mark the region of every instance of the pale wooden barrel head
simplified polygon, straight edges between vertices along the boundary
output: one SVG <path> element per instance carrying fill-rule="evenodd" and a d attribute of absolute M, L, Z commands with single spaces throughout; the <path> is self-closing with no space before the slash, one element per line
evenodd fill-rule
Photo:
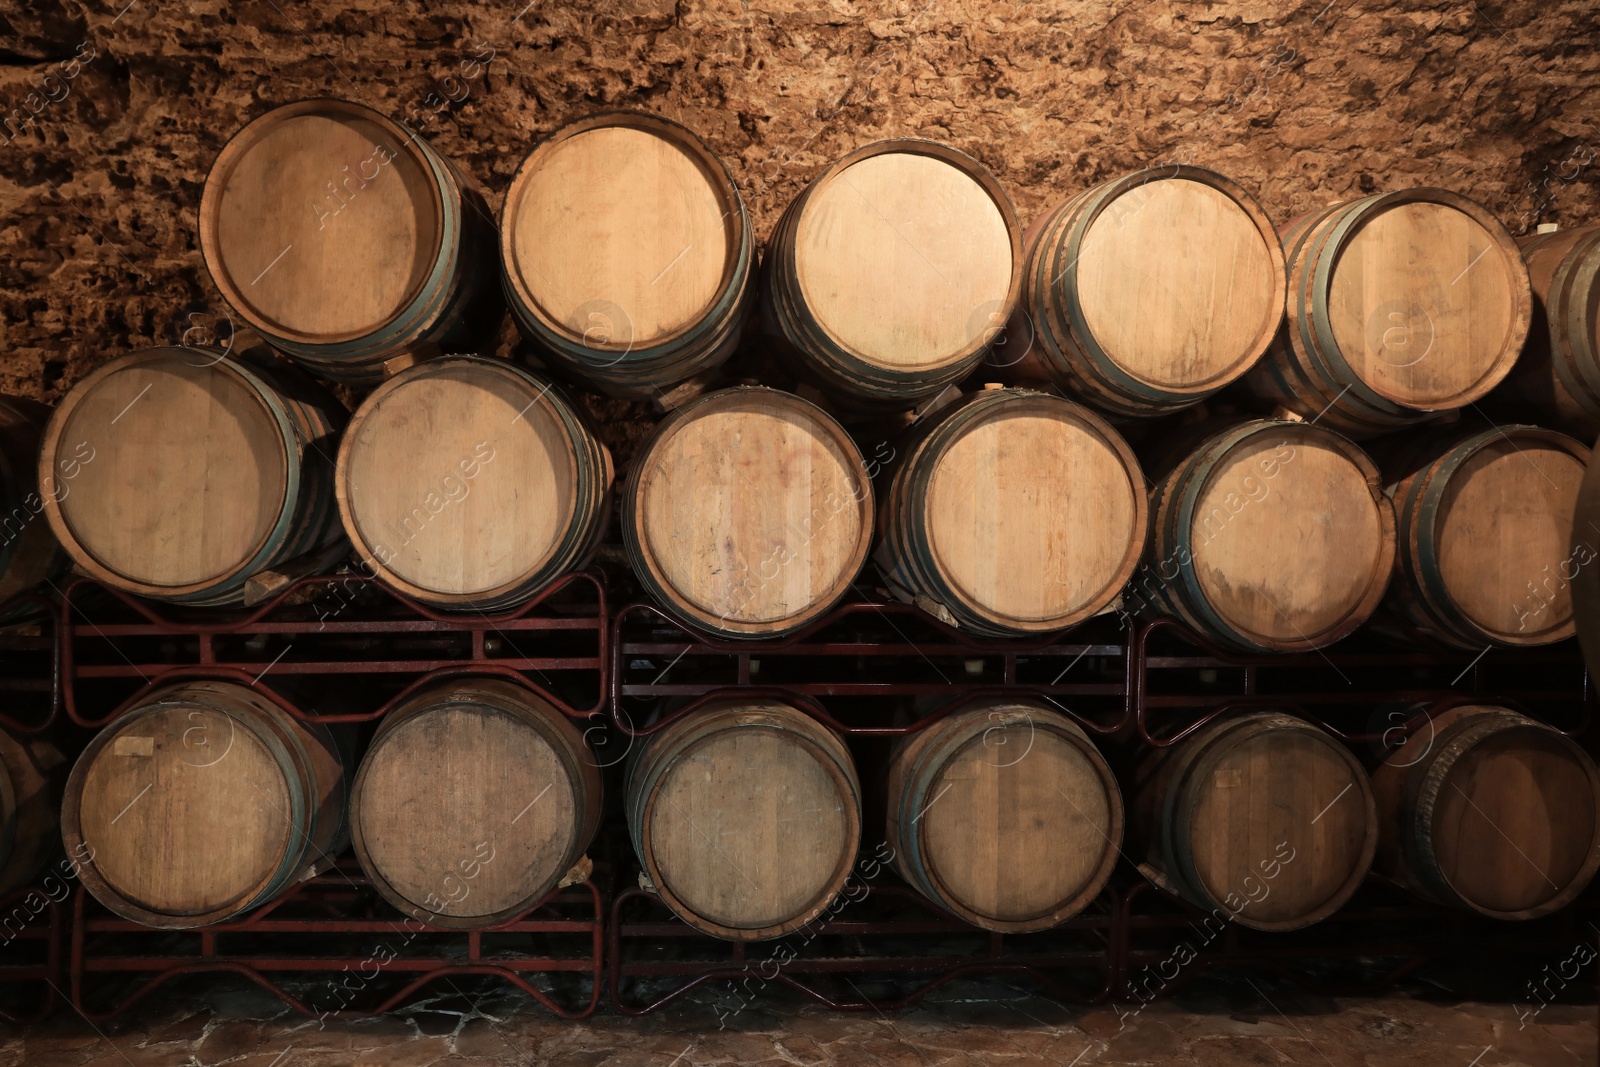
<path fill-rule="evenodd" d="M 1145 490 L 1137 470 L 1094 423 L 1087 421 L 1073 405 L 1042 397 L 1023 400 L 975 422 L 943 452 L 929 482 L 926 512 L 927 535 L 934 560 L 954 589 L 992 615 L 1032 623 L 1073 615 L 1125 582 L 1132 558 L 1142 548 L 1144 536 L 1139 507 Z"/>
<path fill-rule="evenodd" d="M 818 612 L 842 595 L 864 562 L 871 525 L 871 491 L 858 453 L 840 428 L 818 409 L 795 397 L 773 390 L 756 389 L 716 394 L 672 426 L 640 458 L 636 503 L 646 567 L 705 623 L 723 628 L 758 627 Z"/>
<path fill-rule="evenodd" d="M 817 908 L 857 849 L 849 797 L 841 792 L 836 775 L 801 738 L 785 730 L 747 724 L 711 734 L 684 752 L 663 772 L 644 827 L 660 879 L 682 905 L 701 918 L 732 929 L 760 929 L 775 926 Z"/>
<path fill-rule="evenodd" d="M 718 296 L 736 253 L 726 219 L 732 208 L 722 177 L 662 125 L 598 125 L 552 141 L 538 149 L 513 181 L 504 215 L 507 270 L 513 283 L 548 322 L 592 347 L 638 347 L 660 343 L 700 320 Z"/>
<path fill-rule="evenodd" d="M 1392 558 L 1391 528 L 1366 476 L 1347 453 L 1290 427 L 1282 431 L 1253 434 L 1228 453 L 1215 467 L 1197 496 L 1189 543 L 1197 580 L 1212 610 L 1241 632 L 1263 642 L 1302 641 L 1342 624 L 1372 592 L 1374 581 L 1383 581 Z"/>
<path fill-rule="evenodd" d="M 1029 721 L 992 726 L 951 756 L 926 790 L 930 801 L 918 819 L 924 869 L 950 896 L 976 914 L 1004 922 L 1022 922 L 1050 914 L 1096 879 L 1121 832 L 1098 767 L 1080 749 L 1053 732 Z"/>
<path fill-rule="evenodd" d="M 290 786 L 279 763 L 258 736 L 226 714 L 204 707 L 179 703 L 108 728 L 115 734 L 95 755 L 83 779 L 78 819 L 82 840 L 92 851 L 94 869 L 112 891 L 146 911 L 173 916 L 209 914 L 241 903 L 256 895 L 274 878 L 285 855 L 301 843 L 293 839 L 300 831 L 291 824 Z"/>
<path fill-rule="evenodd" d="M 489 917 L 514 906 L 564 874 L 577 831 L 577 800 L 564 762 L 542 733 L 514 716 L 484 706 L 443 706 L 417 714 L 379 737 L 363 762 L 357 785 L 358 835 L 375 877 L 381 877 L 399 896 L 428 911 L 456 918 Z"/>
<path fill-rule="evenodd" d="M 449 594 L 485 593 L 525 579 L 551 556 L 574 521 L 578 475 L 572 440 L 559 416 L 527 379 L 484 363 L 448 361 L 375 393 L 357 414 L 341 447 L 339 493 L 354 543 L 396 577 L 425 591 Z"/>
<path fill-rule="evenodd" d="M 1535 729 L 1508 730 L 1471 747 L 1450 766 L 1439 789 L 1430 830 L 1434 859 L 1446 881 L 1463 898 L 1479 908 L 1507 913 L 1530 910 L 1567 891 L 1596 848 L 1596 804 L 1593 773 L 1558 738 Z"/>
<path fill-rule="evenodd" d="M 82 465 L 68 492 L 59 496 L 59 520 L 66 527 L 64 540 L 116 575 L 142 584 L 177 587 L 206 582 L 234 571 L 264 546 L 286 503 L 289 474 L 282 429 L 262 398 L 225 364 L 206 365 L 214 358 L 199 350 L 176 350 L 114 369 L 88 382 L 75 396 L 55 439 L 64 451 L 86 441 L 94 450 L 94 461 Z"/>
<path fill-rule="evenodd" d="M 1578 567 L 1571 545 L 1579 490 L 1585 474 L 1585 463 L 1569 452 L 1530 441 L 1513 442 L 1502 438 L 1478 449 L 1451 477 L 1436 518 L 1439 572 L 1451 601 L 1473 622 L 1490 632 L 1528 637 L 1571 627 L 1573 612 L 1569 574 Z"/>
<path fill-rule="evenodd" d="M 385 325 L 419 294 L 442 242 L 443 205 L 435 174 L 401 128 L 361 106 L 323 99 L 279 108 L 248 125 L 224 150 L 210 174 L 200 216 L 202 245 L 209 265 L 229 301 L 257 325 L 275 335 L 305 342 L 334 343 L 367 334 Z"/>
<path fill-rule="evenodd" d="M 899 371 L 938 367 L 969 355 L 993 329 L 996 315 L 1006 308 L 1014 268 L 1012 240 L 1006 217 L 992 195 L 971 175 L 935 156 L 905 151 L 889 151 L 861 158 L 813 189 L 802 210 L 794 239 L 796 273 L 809 314 L 838 346 L 867 363 Z"/>
<path fill-rule="evenodd" d="M 1488 379 L 1504 361 L 1509 339 L 1519 326 L 1518 277 L 1524 268 L 1511 262 L 1496 236 L 1465 212 L 1445 204 L 1412 200 L 1378 210 L 1362 221 L 1340 250 L 1327 286 L 1327 314 L 1339 351 L 1364 384 L 1395 403 L 1416 408 L 1453 407 L 1482 392 Z"/>
<path fill-rule="evenodd" d="M 1255 219 L 1231 197 L 1210 185 L 1182 178 L 1146 182 L 1129 189 L 1104 208 L 1084 234 L 1077 263 L 1077 296 L 1087 328 L 1105 354 L 1132 377 L 1157 387 L 1191 389 L 1235 378 L 1258 355 L 1263 334 L 1282 312 L 1276 261 Z"/>
<path fill-rule="evenodd" d="M 1296 925 L 1354 887 L 1352 879 L 1364 874 L 1372 855 L 1371 794 L 1358 765 L 1333 741 L 1307 729 L 1265 729 L 1224 748 L 1203 766 L 1187 822 L 1194 868 L 1202 886 L 1214 901 L 1244 904 L 1236 917 L 1249 925 Z"/>

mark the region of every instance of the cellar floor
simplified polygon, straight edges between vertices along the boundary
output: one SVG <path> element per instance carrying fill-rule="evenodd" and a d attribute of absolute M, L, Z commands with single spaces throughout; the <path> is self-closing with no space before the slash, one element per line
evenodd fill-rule
<path fill-rule="evenodd" d="M 1381 998 L 1333 999 L 1308 995 L 1283 985 L 1215 977 L 1141 1010 L 1064 1007 L 1001 981 L 954 982 L 909 1011 L 887 1015 L 830 1013 L 794 1000 L 768 998 L 719 1024 L 711 1000 L 673 1006 L 640 1019 L 606 1012 L 579 1024 L 556 1019 L 523 996 L 472 989 L 450 992 L 387 1017 L 362 1021 L 310 1020 L 284 1012 L 277 1001 L 237 983 L 200 982 L 171 988 L 115 1023 L 93 1025 L 66 1008 L 45 1024 L 0 1040 L 0 1067 L 71 1067 L 94 1064 L 164 1067 L 223 1064 L 247 1067 L 395 1067 L 522 1065 L 689 1067 L 694 1064 L 880 1064 L 892 1067 L 1148 1064 L 1229 1067 L 1294 1064 L 1334 1067 L 1586 1067 L 1597 1062 L 1595 1006 L 1551 1004 L 1521 1026 L 1514 1004 L 1461 1001 L 1422 984 Z"/>

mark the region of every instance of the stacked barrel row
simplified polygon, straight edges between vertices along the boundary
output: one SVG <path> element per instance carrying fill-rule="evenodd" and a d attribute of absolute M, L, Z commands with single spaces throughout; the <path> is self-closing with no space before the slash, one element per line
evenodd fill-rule
<path fill-rule="evenodd" d="M 1223 919 L 1266 931 L 1302 928 L 1336 912 L 1374 869 L 1429 901 L 1503 919 L 1531 919 L 1565 906 L 1591 881 L 1600 858 L 1600 772 L 1570 737 L 1502 706 L 1459 706 L 1427 720 L 1372 771 L 1323 729 L 1283 711 L 1263 710 L 1215 718 L 1171 746 L 1112 754 L 1126 769 L 1119 777 L 1080 724 L 1035 697 L 983 698 L 931 720 L 899 742 L 876 778 L 888 798 L 882 825 L 863 826 L 864 775 L 843 738 L 782 698 L 726 696 L 648 736 L 629 757 L 622 799 L 625 823 L 646 880 L 680 918 L 708 935 L 741 941 L 781 937 L 819 918 L 847 886 L 865 835 L 882 838 L 899 875 L 936 905 L 979 927 L 1016 934 L 1057 926 L 1090 905 L 1124 855 L 1154 884 Z M 581 880 L 602 813 L 602 768 L 575 724 L 529 688 L 498 678 L 462 677 L 418 691 L 384 717 L 353 774 L 346 739 L 236 683 L 192 681 L 161 688 L 98 734 L 70 771 L 60 831 L 81 882 L 114 912 L 145 925 L 179 930 L 217 923 L 269 902 L 333 862 L 348 841 L 377 892 L 404 914 L 447 929 L 492 926 L 524 915 L 564 882 Z M 60 754 L 0 738 L 7 869 L 26 878 L 51 851 L 53 811 L 47 785 Z"/>

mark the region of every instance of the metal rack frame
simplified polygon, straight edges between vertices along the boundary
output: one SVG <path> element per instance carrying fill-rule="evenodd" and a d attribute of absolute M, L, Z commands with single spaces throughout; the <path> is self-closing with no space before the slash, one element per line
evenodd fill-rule
<path fill-rule="evenodd" d="M 331 724 L 373 722 L 414 689 L 460 674 L 494 674 L 529 686 L 573 719 L 598 719 L 605 709 L 608 625 L 605 583 L 593 570 L 568 574 L 522 606 L 502 614 L 438 612 L 363 576 L 316 576 L 299 579 L 254 608 L 227 612 L 182 610 L 136 598 L 87 578 L 77 578 L 63 590 L 59 638 L 65 709 L 72 722 L 88 728 L 103 727 L 159 685 L 195 678 L 230 681 L 255 689 L 294 717 Z M 375 708 L 353 711 L 309 712 L 263 680 L 329 679 L 359 675 L 390 680 L 412 678 L 405 691 Z M 103 716 L 85 712 L 81 686 L 106 680 L 133 690 Z M 516 642 L 557 636 L 593 643 L 594 651 L 551 655 L 528 654 Z M 584 677 L 593 684 L 594 704 L 579 708 L 558 695 L 551 673 Z M 339 597 L 343 605 L 329 616 L 312 607 L 322 595 Z M 326 655 L 288 657 L 296 639 Z M 561 596 L 576 596 L 582 610 L 555 611 Z M 286 642 L 276 658 L 267 655 L 271 643 Z M 362 596 L 376 603 L 359 605 Z"/>
<path fill-rule="evenodd" d="M 69 975 L 71 1004 L 88 1019 L 101 1022 L 128 1011 L 166 983 L 187 975 L 232 973 L 254 982 L 298 1013 L 309 1017 L 360 1018 L 384 1013 L 406 1002 L 425 986 L 471 976 L 491 976 L 519 990 L 562 1018 L 577 1019 L 593 1014 L 601 997 L 604 911 L 603 896 L 593 880 L 555 891 L 529 911 L 492 927 L 474 930 L 444 929 L 404 917 L 380 900 L 351 857 L 327 873 L 306 880 L 286 895 L 241 918 L 189 931 L 156 930 L 112 915 L 79 886 L 74 899 Z M 335 988 L 349 994 L 324 1010 L 281 984 L 287 978 L 307 979 L 328 976 L 331 1004 Z M 590 990 L 563 1001 L 528 982 L 531 975 L 576 975 L 588 977 Z M 321 946 L 360 941 L 362 950 L 288 956 L 271 944 L 273 936 L 294 935 Z M 583 950 L 532 952 L 507 943 L 526 934 L 588 947 Z M 130 990 L 95 998 L 107 976 L 119 976 L 139 982 Z M 398 940 L 403 950 L 379 961 L 380 948 Z M 370 1003 L 360 1008 L 350 1006 L 361 997 Z M 258 948 L 240 945 L 248 940 L 262 942 Z M 433 951 L 418 951 L 420 938 Z"/>

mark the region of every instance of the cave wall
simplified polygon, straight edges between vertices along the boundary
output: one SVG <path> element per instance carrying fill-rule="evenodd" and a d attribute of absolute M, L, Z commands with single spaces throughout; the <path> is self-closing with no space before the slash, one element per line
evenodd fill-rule
<path fill-rule="evenodd" d="M 853 147 L 882 137 L 921 136 L 948 142 L 982 159 L 1012 195 L 1024 220 L 1095 181 L 1157 163 L 1196 162 L 1240 179 L 1279 223 L 1335 199 L 1413 185 L 1441 185 L 1482 200 L 1515 232 L 1600 218 L 1600 0 L 1458 0 L 1175 3 L 931 0 L 891 3 L 785 0 L 610 0 L 593 7 L 561 0 L 305 3 L 29 0 L 0 19 L 0 390 L 52 401 L 99 362 L 134 347 L 208 339 L 227 315 L 198 254 L 195 217 L 205 173 L 222 144 L 242 124 L 273 105 L 320 94 L 355 99 L 410 123 L 486 185 L 497 207 L 514 168 L 535 141 L 564 123 L 605 107 L 647 108 L 699 131 L 735 174 L 763 240 L 809 176 Z"/>

